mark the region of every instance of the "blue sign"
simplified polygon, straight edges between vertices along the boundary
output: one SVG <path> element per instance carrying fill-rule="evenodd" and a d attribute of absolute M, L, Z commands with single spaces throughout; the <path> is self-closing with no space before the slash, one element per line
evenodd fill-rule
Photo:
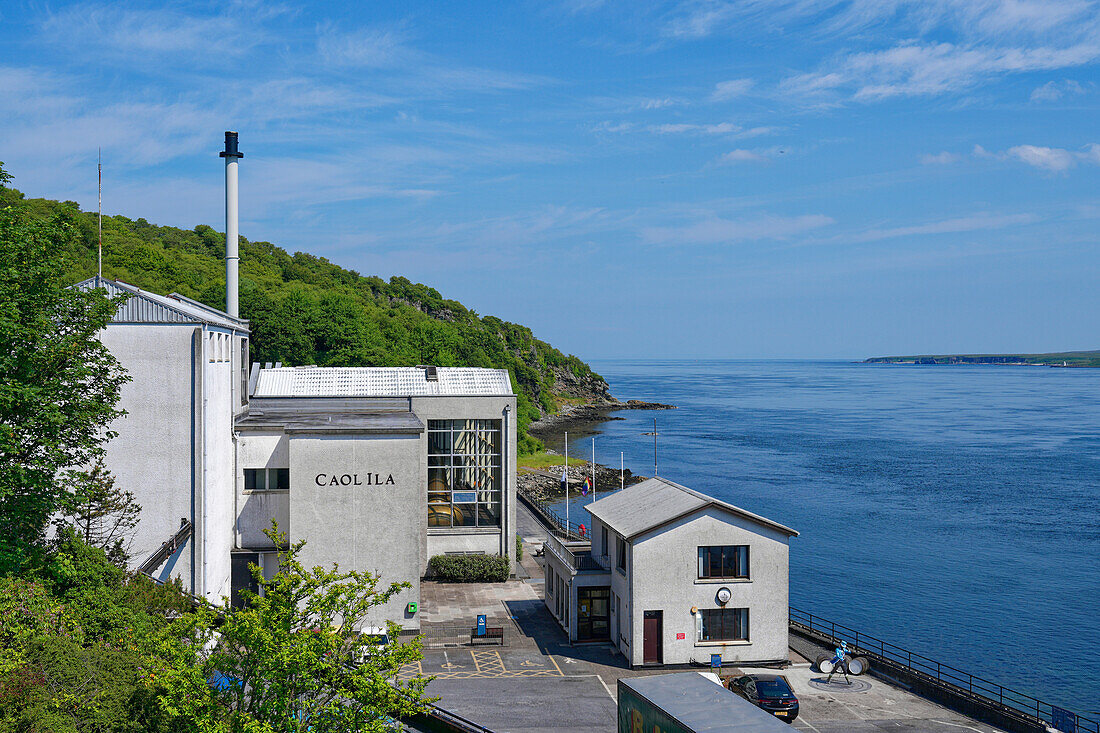
<path fill-rule="evenodd" d="M 487 619 L 486 615 L 477 615 L 477 636 L 485 636 L 486 634 Z"/>
<path fill-rule="evenodd" d="M 711 654 L 711 667 L 720 668 L 722 665 L 722 659 L 721 654 Z"/>
<path fill-rule="evenodd" d="M 1065 733 L 1077 733 L 1076 716 L 1073 712 L 1057 707 L 1052 706 L 1052 723 L 1054 728 Z"/>

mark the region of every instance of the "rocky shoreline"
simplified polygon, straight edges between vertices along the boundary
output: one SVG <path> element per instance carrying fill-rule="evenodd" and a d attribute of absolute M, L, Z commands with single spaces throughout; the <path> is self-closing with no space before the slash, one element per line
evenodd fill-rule
<path fill-rule="evenodd" d="M 557 501 L 565 497 L 560 482 L 562 467 L 558 466 L 546 470 L 520 469 L 517 476 L 518 488 L 529 496 L 538 500 Z M 595 467 L 597 495 L 620 489 L 620 471 L 597 463 Z M 585 465 L 570 465 L 568 470 L 570 496 L 578 496 L 585 478 L 591 477 L 592 473 L 591 463 L 587 461 Z M 630 469 L 624 469 L 623 474 L 623 485 L 628 486 L 638 483 L 648 477 L 634 474 Z"/>
<path fill-rule="evenodd" d="M 625 418 L 610 415 L 609 413 L 626 410 L 660 410 L 677 409 L 674 405 L 636 400 L 628 400 L 624 402 L 616 400 L 610 400 L 572 405 L 567 405 L 557 412 L 545 416 L 529 425 L 528 431 L 537 437 L 557 434 L 576 424 L 591 423 L 613 420 L 621 420 Z"/>

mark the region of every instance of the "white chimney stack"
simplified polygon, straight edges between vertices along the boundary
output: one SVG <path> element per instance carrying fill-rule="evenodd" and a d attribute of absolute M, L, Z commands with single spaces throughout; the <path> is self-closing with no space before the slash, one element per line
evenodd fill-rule
<path fill-rule="evenodd" d="M 238 263 L 239 259 L 238 222 L 238 159 L 244 156 L 238 150 L 238 132 L 225 131 L 225 150 L 219 154 L 225 159 L 226 231 L 226 246 L 225 250 L 226 266 L 226 312 L 233 317 L 239 317 L 238 292 Z"/>

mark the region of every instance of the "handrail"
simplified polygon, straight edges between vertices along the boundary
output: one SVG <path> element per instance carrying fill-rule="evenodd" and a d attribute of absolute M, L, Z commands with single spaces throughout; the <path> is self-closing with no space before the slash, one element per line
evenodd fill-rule
<path fill-rule="evenodd" d="M 180 526 L 169 539 L 162 543 L 159 548 L 137 568 L 137 572 L 151 575 L 163 562 L 177 551 L 187 539 L 191 537 L 193 530 L 192 523 L 187 518 L 181 518 Z"/>
<path fill-rule="evenodd" d="M 581 524 L 571 521 L 567 524 L 565 520 L 549 502 L 544 499 L 533 496 L 523 489 L 517 489 L 517 496 L 536 512 L 551 531 L 564 535 L 567 540 L 585 540 L 590 539 L 587 534 L 580 531 Z"/>
<path fill-rule="evenodd" d="M 790 623 L 827 638 L 833 642 L 847 641 L 853 650 L 885 660 L 943 685 L 953 687 L 987 702 L 1051 725 L 1055 710 L 1063 710 L 1075 718 L 1077 731 L 1084 733 L 1100 733 L 1100 722 L 1064 709 L 1045 701 L 972 674 L 844 625 L 823 618 L 790 606 Z"/>

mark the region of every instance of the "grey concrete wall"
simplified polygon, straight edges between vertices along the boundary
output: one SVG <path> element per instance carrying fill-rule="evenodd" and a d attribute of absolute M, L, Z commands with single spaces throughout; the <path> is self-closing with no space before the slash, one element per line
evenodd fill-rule
<path fill-rule="evenodd" d="M 307 567 L 337 563 L 344 570 L 368 571 L 381 576 L 383 587 L 392 582 L 408 581 L 413 587 L 396 595 L 387 605 L 375 608 L 369 619 L 375 625 L 390 619 L 409 628 L 416 628 L 419 622 L 405 613 L 406 603 L 419 600 L 423 529 L 426 525 L 426 470 L 421 436 L 294 435 L 290 435 L 290 540 L 307 539 L 300 561 Z M 331 477 L 358 476 L 358 486 L 352 477 L 346 485 L 331 485 Z M 367 473 L 379 475 L 383 482 L 392 474 L 393 484 L 368 482 Z"/>
<path fill-rule="evenodd" d="M 110 324 L 100 335 L 100 339 L 120 361 L 133 380 L 122 387 L 120 407 L 129 413 L 109 425 L 119 435 L 107 444 L 106 465 L 114 475 L 117 489 L 133 493 L 142 510 L 131 547 L 132 565 L 138 566 L 179 528 L 181 517 L 195 521 L 192 510 L 192 492 L 200 488 L 193 485 L 192 467 L 193 449 L 193 387 L 192 340 L 196 327 L 189 324 Z M 192 541 L 188 540 L 183 547 L 163 564 L 156 575 L 163 580 L 179 576 L 186 588 L 201 592 L 192 575 Z"/>
<path fill-rule="evenodd" d="M 628 568 L 633 581 L 634 601 L 631 619 L 635 643 L 628 657 L 633 665 L 642 665 L 642 632 L 644 610 L 663 610 L 663 663 L 684 665 L 693 659 L 700 662 L 709 661 L 711 654 L 721 654 L 724 662 L 732 663 L 788 659 L 788 539 L 786 535 L 735 515 L 711 507 L 634 539 L 632 551 L 633 568 Z M 715 593 L 722 587 L 730 588 L 732 596 L 726 608 L 749 608 L 749 640 L 745 642 L 697 642 L 697 621 L 690 608 L 719 608 Z M 698 578 L 698 546 L 749 545 L 749 580 L 702 580 Z M 685 633 L 685 640 L 676 640 L 676 633 Z"/>
<path fill-rule="evenodd" d="M 237 544 L 243 548 L 256 548 L 267 547 L 272 544 L 263 532 L 270 528 L 273 518 L 281 531 L 290 532 L 290 492 L 245 492 L 244 487 L 244 469 L 290 468 L 289 439 L 283 432 L 246 430 L 239 433 L 237 440 Z"/>
<path fill-rule="evenodd" d="M 479 552 L 491 555 L 500 555 L 500 531 L 487 528 L 460 528 L 431 528 L 427 536 L 427 546 L 426 553 L 429 558 L 435 555 L 444 554 L 448 552 Z"/>

